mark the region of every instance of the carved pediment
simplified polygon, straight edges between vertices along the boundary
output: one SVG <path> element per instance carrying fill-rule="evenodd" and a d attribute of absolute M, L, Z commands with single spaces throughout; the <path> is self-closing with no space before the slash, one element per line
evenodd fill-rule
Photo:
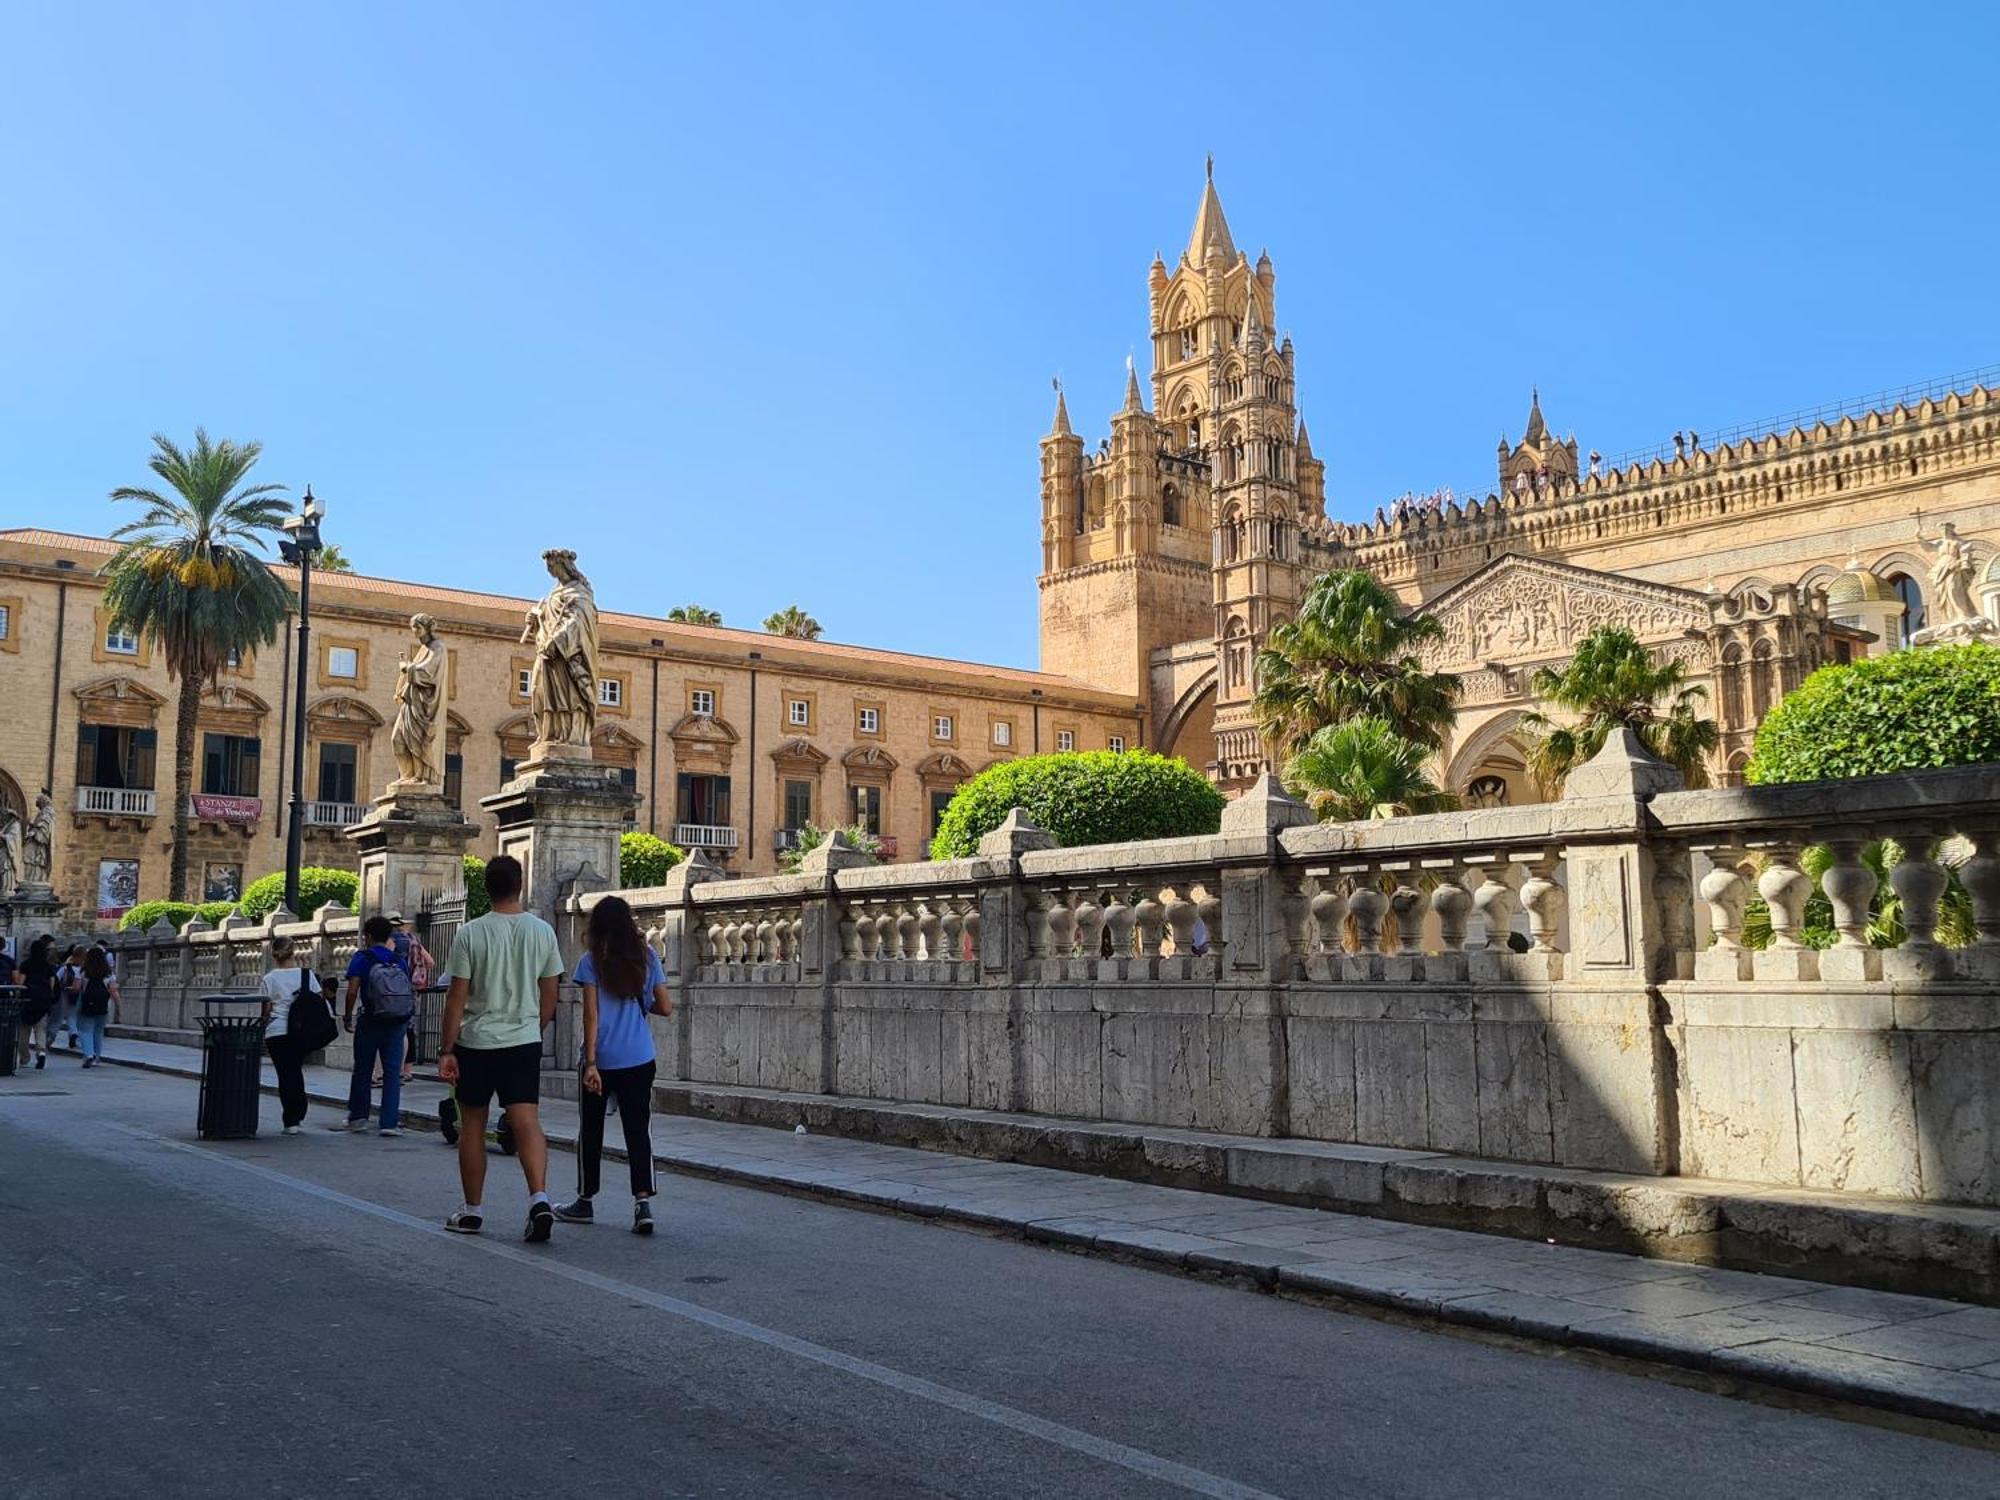
<path fill-rule="evenodd" d="M 363 701 L 343 695 L 327 695 L 308 705 L 307 716 L 309 721 L 320 724 L 343 724 L 373 728 L 380 727 L 384 722 L 380 713 Z"/>
<path fill-rule="evenodd" d="M 967 763 L 949 751 L 938 751 L 920 762 L 916 768 L 917 774 L 922 778 L 948 781 L 960 781 L 971 777 L 971 769 Z"/>
<path fill-rule="evenodd" d="M 225 681 L 210 690 L 203 697 L 203 708 L 259 715 L 269 712 L 269 703 L 255 692 Z"/>
<path fill-rule="evenodd" d="M 1564 658 L 1588 633 L 1606 624 L 1625 625 L 1649 645 L 1683 641 L 1689 632 L 1705 630 L 1711 621 L 1707 596 L 1698 592 L 1512 553 L 1497 559 L 1430 601 L 1423 611 L 1439 621 L 1444 635 L 1422 648 L 1423 663 L 1430 669 L 1468 670 L 1497 663 L 1511 666 Z"/>
<path fill-rule="evenodd" d="M 131 678 L 125 677 L 107 677 L 94 680 L 74 688 L 74 694 L 80 701 L 93 704 L 104 702 L 137 703 L 156 708 L 163 706 L 166 701 L 163 696 Z"/>
<path fill-rule="evenodd" d="M 739 735 L 727 721 L 713 716 L 689 712 L 681 716 L 668 731 L 670 738 L 685 749 L 706 747 L 725 753 L 739 741 Z"/>
<path fill-rule="evenodd" d="M 631 733 L 615 724 L 598 728 L 592 737 L 593 747 L 635 753 L 643 748 L 643 742 Z"/>
<path fill-rule="evenodd" d="M 816 771 L 830 761 L 830 756 L 801 735 L 780 741 L 770 752 L 771 758 L 779 763 L 797 767 L 806 767 Z"/>
<path fill-rule="evenodd" d="M 879 745 L 855 746 L 842 756 L 842 765 L 851 770 L 865 770 L 883 773 L 893 772 L 900 763 Z"/>

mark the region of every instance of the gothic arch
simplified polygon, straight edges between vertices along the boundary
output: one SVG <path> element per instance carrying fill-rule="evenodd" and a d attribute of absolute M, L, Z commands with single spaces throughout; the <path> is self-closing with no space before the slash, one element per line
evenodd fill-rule
<path fill-rule="evenodd" d="M 1517 805 L 1542 801 L 1544 797 L 1527 770 L 1527 743 L 1523 729 L 1526 710 L 1515 708 L 1500 712 L 1477 727 L 1453 753 L 1442 783 L 1445 789 L 1463 798 L 1468 797 L 1476 781 L 1498 777 L 1505 787 L 1504 802 Z"/>
<path fill-rule="evenodd" d="M 1178 697 L 1157 730 L 1155 737 L 1159 753 L 1173 756 L 1179 749 L 1179 741 L 1206 700 L 1212 708 L 1218 677 L 1216 665 L 1211 662 Z"/>
<path fill-rule="evenodd" d="M 14 817 L 25 821 L 28 815 L 28 804 L 19 783 L 4 769 L 0 769 L 0 826 L 4 826 L 10 814 Z"/>

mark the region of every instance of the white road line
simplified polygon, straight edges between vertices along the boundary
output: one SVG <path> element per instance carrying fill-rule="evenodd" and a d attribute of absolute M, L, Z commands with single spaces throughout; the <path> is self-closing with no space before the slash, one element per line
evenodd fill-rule
<path fill-rule="evenodd" d="M 439 1224 L 300 1178 L 132 1126 L 104 1122 L 122 1134 L 227 1167 L 416 1232 L 461 1243 L 470 1248 L 645 1306 L 1006 1428 L 1196 1494 L 1227 1500 L 1281 1500 L 1271 1493 L 962 1391 L 643 1287 L 508 1244 L 479 1237 L 451 1235 Z"/>

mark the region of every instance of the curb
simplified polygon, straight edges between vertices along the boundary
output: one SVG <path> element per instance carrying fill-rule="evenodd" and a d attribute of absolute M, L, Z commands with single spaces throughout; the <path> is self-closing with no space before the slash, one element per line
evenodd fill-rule
<path fill-rule="evenodd" d="M 1696 1372 L 1879 1412 L 2000 1434 L 2000 1409 L 1846 1378 L 1744 1347 L 1706 1349 L 1634 1332 L 1609 1333 L 1528 1314 L 1502 1314 L 1429 1296 L 1347 1281 L 1333 1271 L 1278 1266 L 1247 1255 L 1170 1249 L 1145 1242 L 1144 1231 L 1090 1233 L 1005 1215 L 952 1207 L 854 1186 L 818 1183 L 807 1177 L 699 1162 L 657 1152 L 656 1164 L 680 1174 L 1008 1233 L 1023 1240 L 1157 1268 L 1241 1278 L 1266 1291 L 1341 1304 L 1357 1310 L 1384 1310 L 1429 1324 L 1463 1328 Z M 200 1069 L 145 1060 L 106 1058 L 106 1063 L 172 1077 L 199 1079 Z M 401 1127 L 436 1134 L 439 1126 L 434 1115 L 405 1112 Z M 308 1086 L 309 1102 L 345 1107 L 346 1095 Z M 551 1148 L 575 1152 L 574 1135 L 544 1127 Z M 625 1152 L 606 1141 L 604 1156 L 623 1162 Z M 262 1094 L 276 1096 L 275 1085 L 261 1084 Z"/>

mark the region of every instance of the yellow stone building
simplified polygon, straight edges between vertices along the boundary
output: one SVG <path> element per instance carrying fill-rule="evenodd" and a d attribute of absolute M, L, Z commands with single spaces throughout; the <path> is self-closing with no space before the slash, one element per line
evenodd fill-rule
<path fill-rule="evenodd" d="M 1132 748 L 1145 732 L 1139 697 L 1054 675 L 717 627 L 693 626 L 605 609 L 595 751 L 641 796 L 633 826 L 709 854 L 739 873 L 772 873 L 792 833 L 806 822 L 869 825 L 899 861 L 924 858 L 937 815 L 961 781 L 996 761 L 1047 750 Z M 57 893 L 79 922 L 167 894 L 175 688 L 147 642 L 114 630 L 102 610 L 100 568 L 115 550 L 106 539 L 41 530 L 0 530 L 0 810 L 22 814 L 46 785 L 59 812 L 54 868 Z M 527 600 L 370 577 L 315 573 L 306 711 L 307 863 L 354 868 L 353 848 L 340 834 L 396 773 L 388 742 L 397 662 L 409 647 L 408 617 L 419 610 L 435 615 L 448 648 L 447 794 L 482 828 L 472 852 L 492 853 L 492 829 L 477 800 L 498 790 L 528 749 L 527 657 L 518 642 Z M 295 629 L 267 650 L 231 668 L 204 700 L 197 739 L 193 896 L 223 898 L 284 864 Z"/>
<path fill-rule="evenodd" d="M 1823 662 L 1902 646 L 1931 610 L 1932 545 L 1949 522 L 1972 546 L 1977 607 L 2000 622 L 2000 392 L 1990 374 L 1721 434 L 1678 433 L 1666 448 L 1609 463 L 1550 430 L 1535 392 L 1520 441 L 1500 443 L 1495 488 L 1484 497 L 1408 497 L 1360 524 L 1329 521 L 1323 474 L 1296 406 L 1292 341 L 1276 336 L 1275 270 L 1267 254 L 1252 263 L 1233 238 L 1210 174 L 1186 247 L 1172 268 L 1156 258 L 1147 277 L 1153 353 L 1150 412 L 1135 370 L 1109 436 L 1091 449 L 1073 429 L 1062 397 L 1041 450 L 1041 662 L 1044 669 L 1140 698 L 1150 746 L 1205 767 L 1226 791 L 1244 787 L 1270 760 L 1250 713 L 1253 656 L 1320 571 L 1363 567 L 1445 624 L 1430 663 L 1462 675 L 1466 694 L 1439 766 L 1447 787 L 1473 803 L 1536 801 L 1520 735 L 1534 669 L 1566 662 L 1575 641 L 1602 622 L 1629 624 L 1655 651 L 1682 659 L 1722 730 L 1717 779 L 1739 772 L 1764 711 Z"/>

